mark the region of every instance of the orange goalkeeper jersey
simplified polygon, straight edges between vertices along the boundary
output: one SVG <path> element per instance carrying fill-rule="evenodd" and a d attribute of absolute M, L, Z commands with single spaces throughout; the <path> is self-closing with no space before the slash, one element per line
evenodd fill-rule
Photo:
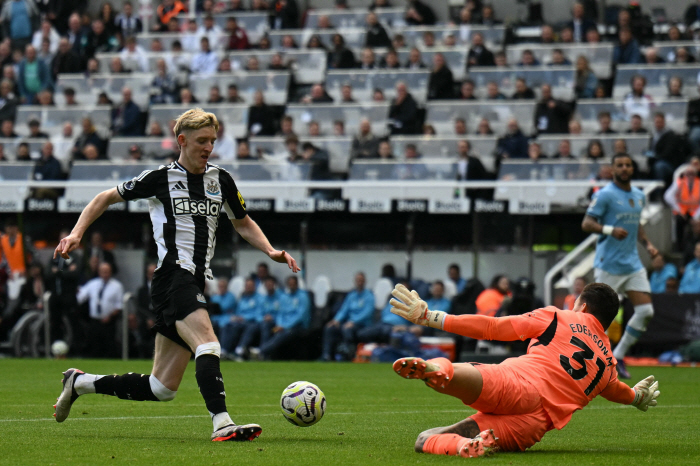
<path fill-rule="evenodd" d="M 634 390 L 617 379 L 616 363 L 610 343 L 600 322 L 592 314 L 560 310 L 554 307 L 546 307 L 523 315 L 498 318 L 471 315 L 455 316 L 446 316 L 443 327 L 447 331 L 471 337 L 507 341 L 531 339 L 526 355 L 508 359 L 501 364 L 511 367 L 535 387 L 541 396 L 542 404 L 556 428 L 561 429 L 568 423 L 573 412 L 584 407 L 599 394 L 612 401 L 629 405 L 634 399 Z"/>

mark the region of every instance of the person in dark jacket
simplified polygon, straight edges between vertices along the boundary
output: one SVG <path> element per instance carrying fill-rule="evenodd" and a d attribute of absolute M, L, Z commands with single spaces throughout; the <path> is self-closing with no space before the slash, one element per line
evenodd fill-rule
<path fill-rule="evenodd" d="M 61 38 L 59 41 L 58 51 L 51 63 L 51 73 L 53 80 L 57 79 L 58 74 L 73 73 L 81 73 L 84 69 L 83 63 L 78 54 L 73 51 L 67 38 Z"/>
<path fill-rule="evenodd" d="M 106 154 L 106 142 L 98 135 L 95 127 L 92 121 L 88 116 L 82 119 L 82 134 L 77 138 L 72 151 L 72 159 L 80 159 L 83 150 L 87 145 L 92 145 L 98 148 L 98 151 L 102 157 Z"/>
<path fill-rule="evenodd" d="M 389 111 L 388 117 L 390 121 L 389 125 L 391 134 L 416 134 L 420 133 L 420 126 L 417 120 L 418 116 L 418 105 L 415 100 L 409 92 L 405 83 L 400 81 L 396 85 L 396 96 L 392 101 Z"/>
<path fill-rule="evenodd" d="M 573 31 L 574 42 L 580 43 L 581 42 L 587 42 L 586 35 L 589 30 L 597 30 L 597 24 L 593 21 L 585 16 L 585 11 L 583 3 L 577 2 L 573 5 L 572 12 L 572 21 L 567 23 L 567 27 Z"/>
<path fill-rule="evenodd" d="M 430 7 L 419 0 L 409 0 L 407 3 L 407 10 L 405 16 L 406 23 L 411 26 L 419 26 L 434 25 L 436 22 L 436 15 Z"/>
<path fill-rule="evenodd" d="M 515 100 L 518 99 L 535 99 L 536 96 L 533 90 L 527 86 L 525 79 L 521 77 L 517 77 L 515 85 L 515 92 L 511 98 Z"/>
<path fill-rule="evenodd" d="M 334 100 L 327 92 L 322 84 L 317 83 L 312 86 L 309 94 L 305 96 L 301 99 L 301 103 L 309 104 L 318 103 L 332 103 Z"/>
<path fill-rule="evenodd" d="M 452 72 L 447 65 L 444 55 L 441 53 L 437 53 L 433 55 L 433 68 L 430 74 L 428 84 L 428 93 L 427 100 L 450 99 L 454 98 L 454 81 Z"/>
<path fill-rule="evenodd" d="M 459 141 L 457 146 L 459 159 L 457 170 L 457 180 L 483 180 L 488 179 L 488 174 L 483 164 L 479 158 L 470 153 L 471 150 L 470 143 L 465 139 Z"/>
<path fill-rule="evenodd" d="M 472 42 L 467 57 L 467 70 L 471 67 L 491 66 L 495 66 L 494 54 L 485 47 L 484 44 L 483 35 L 479 33 L 475 33 L 472 37 Z"/>
<path fill-rule="evenodd" d="M 700 98 L 689 100 L 687 111 L 687 116 L 688 138 L 696 154 L 700 153 Z"/>
<path fill-rule="evenodd" d="M 391 41 L 384 27 L 378 22 L 377 15 L 373 12 L 369 12 L 366 17 L 367 28 L 366 35 L 365 46 L 373 48 L 387 48 L 391 47 Z"/>
<path fill-rule="evenodd" d="M 497 141 L 496 153 L 499 158 L 511 159 L 528 157 L 528 137 L 524 135 L 519 127 L 517 119 L 513 118 L 509 120 L 507 127 L 507 133 Z"/>
<path fill-rule="evenodd" d="M 298 6 L 295 0 L 277 0 L 270 3 L 271 7 L 270 24 L 271 28 L 276 30 L 285 29 L 297 29 L 299 26 L 298 22 L 299 16 Z"/>
<path fill-rule="evenodd" d="M 0 83 L 0 121 L 10 120 L 14 121 L 16 116 L 18 102 L 17 98 L 13 92 L 13 82 L 7 79 L 3 79 Z"/>
<path fill-rule="evenodd" d="M 112 110 L 112 128 L 115 135 L 124 136 L 144 136 L 142 116 L 140 108 L 133 102 L 131 89 L 125 86 L 122 90 L 123 102 Z"/>
<path fill-rule="evenodd" d="M 60 180 L 63 176 L 60 162 L 53 156 L 53 144 L 47 141 L 42 146 L 41 153 L 41 157 L 36 163 L 33 176 L 35 180 Z"/>
<path fill-rule="evenodd" d="M 342 35 L 338 34 L 335 34 L 332 39 L 333 44 L 333 48 L 328 54 L 328 69 L 348 69 L 356 67 L 355 57 L 352 51 L 345 46 L 345 41 Z"/>
<path fill-rule="evenodd" d="M 292 162 L 309 162 L 313 164 L 310 177 L 313 180 L 321 181 L 330 179 L 329 159 L 329 155 L 327 151 L 315 146 L 309 142 L 305 142 L 302 146 L 302 153 L 297 155 L 289 160 Z"/>
<path fill-rule="evenodd" d="M 653 151 L 654 157 L 650 162 L 652 178 L 657 180 L 661 180 L 665 182 L 666 186 L 670 185 L 673 179 L 674 171 L 691 155 L 686 142 L 682 135 L 677 134 L 666 126 L 665 114 L 662 112 L 655 112 L 654 117 L 653 130 L 650 139 L 650 150 Z"/>
<path fill-rule="evenodd" d="M 535 111 L 536 134 L 569 133 L 568 124 L 573 112 L 573 104 L 572 104 L 553 98 L 551 91 L 551 85 L 544 83 L 541 87 L 541 100 L 537 103 Z"/>
<path fill-rule="evenodd" d="M 640 49 L 639 44 L 633 36 L 630 27 L 625 27 L 620 29 L 618 34 L 619 38 L 619 43 L 613 48 L 613 63 L 617 65 L 622 64 L 639 64 L 644 62 Z"/>
<path fill-rule="evenodd" d="M 254 95 L 254 104 L 249 108 L 248 121 L 248 134 L 251 136 L 273 136 L 275 132 L 272 112 L 268 105 L 264 102 L 264 94 L 260 91 L 256 91 Z"/>
<path fill-rule="evenodd" d="M 85 38 L 84 42 L 81 45 L 81 54 L 84 60 L 94 57 L 97 52 L 111 52 L 116 50 L 118 46 L 118 43 L 115 37 L 109 35 L 102 20 L 97 19 L 92 22 L 92 27 Z"/>

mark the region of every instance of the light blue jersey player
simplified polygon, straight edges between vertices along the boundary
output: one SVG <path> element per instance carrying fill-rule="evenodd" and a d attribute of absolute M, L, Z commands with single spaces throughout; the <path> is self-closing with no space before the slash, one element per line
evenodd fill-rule
<path fill-rule="evenodd" d="M 613 353 L 618 362 L 618 372 L 620 377 L 629 378 L 623 359 L 627 351 L 641 337 L 654 313 L 650 294 L 651 290 L 647 274 L 640 259 L 637 248 L 637 241 L 642 242 L 651 256 L 656 256 L 658 252 L 648 239 L 640 222 L 641 213 L 645 203 L 645 197 L 641 190 L 632 187 L 630 181 L 634 170 L 631 157 L 626 154 L 616 154 L 612 159 L 613 173 L 613 182 L 602 189 L 595 195 L 587 211 L 582 224 L 583 231 L 600 234 L 597 244 L 594 266 L 595 281 L 609 285 L 620 294 L 626 294 L 634 306 L 634 315 L 629 321 L 624 334 Z"/>

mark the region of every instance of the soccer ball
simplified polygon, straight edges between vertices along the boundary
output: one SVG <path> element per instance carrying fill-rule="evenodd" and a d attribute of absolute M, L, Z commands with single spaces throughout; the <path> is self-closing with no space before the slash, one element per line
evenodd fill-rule
<path fill-rule="evenodd" d="M 324 394 L 315 384 L 304 381 L 299 381 L 291 384 L 283 391 L 280 402 L 283 415 L 292 424 L 303 427 L 307 427 L 316 423 L 323 417 L 326 406 L 326 399 Z"/>
<path fill-rule="evenodd" d="M 69 350 L 69 345 L 65 341 L 61 340 L 55 340 L 51 346 L 51 351 L 54 356 L 59 357 L 65 356 Z"/>

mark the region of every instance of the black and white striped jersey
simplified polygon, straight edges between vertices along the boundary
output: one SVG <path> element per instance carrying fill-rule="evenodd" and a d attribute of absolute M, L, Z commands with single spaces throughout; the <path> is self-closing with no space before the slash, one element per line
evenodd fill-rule
<path fill-rule="evenodd" d="M 204 174 L 192 174 L 176 161 L 155 170 L 146 170 L 137 177 L 121 184 L 117 188 L 119 193 L 124 200 L 148 199 L 154 237 L 157 246 L 159 259 L 158 268 L 164 265 L 177 265 L 194 274 L 198 281 L 211 277 L 209 265 L 215 249 L 215 235 L 221 210 L 224 210 L 230 219 L 243 219 L 246 215 L 245 202 L 230 174 L 226 170 L 208 163 Z"/>

